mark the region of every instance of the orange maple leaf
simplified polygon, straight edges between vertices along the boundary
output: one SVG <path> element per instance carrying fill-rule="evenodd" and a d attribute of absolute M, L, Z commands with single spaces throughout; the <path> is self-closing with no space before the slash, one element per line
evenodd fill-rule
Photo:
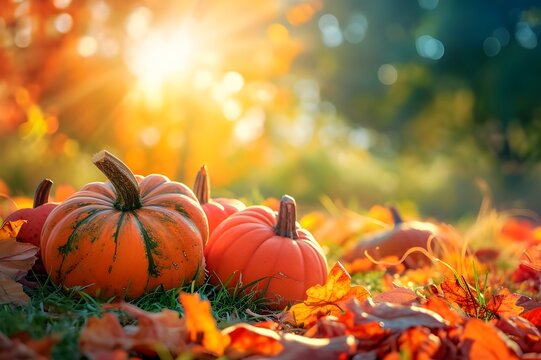
<path fill-rule="evenodd" d="M 206 300 L 202 301 L 197 293 L 193 294 L 181 293 L 179 297 L 182 305 L 185 311 L 184 317 L 189 334 L 190 341 L 201 344 L 207 351 L 220 356 L 223 355 L 230 341 L 229 336 L 220 332 L 217 327 L 216 322 L 211 313 L 210 303 Z"/>
<path fill-rule="evenodd" d="M 501 331 L 479 319 L 471 319 L 466 322 L 461 338 L 461 343 L 460 350 L 463 356 L 469 359 L 505 359 L 509 360 L 514 359 L 519 359 L 516 352 L 521 352 L 517 345 L 508 339 Z"/>
<path fill-rule="evenodd" d="M 369 297 L 370 293 L 364 287 L 356 285 L 351 285 L 351 278 L 340 262 L 337 262 L 329 272 L 327 281 L 324 285 L 318 284 L 314 285 L 306 291 L 307 299 L 301 303 L 293 305 L 289 311 L 289 320 L 297 324 L 302 324 L 307 328 L 315 324 L 318 318 L 329 315 L 339 316 L 344 312 L 342 305 L 350 299 L 355 298 L 361 301 Z"/>
<path fill-rule="evenodd" d="M 492 295 L 487 305 L 488 309 L 493 313 L 499 316 L 518 316 L 524 311 L 523 307 L 517 305 L 517 301 L 521 298 L 519 295 L 511 293 L 507 288 L 502 288 L 496 295 Z"/>
<path fill-rule="evenodd" d="M 280 336 L 273 330 L 258 327 L 244 323 L 241 323 L 227 328 L 222 331 L 223 334 L 228 335 L 231 341 L 227 349 L 226 354 L 228 359 L 240 359 L 255 355 L 269 357 L 277 355 L 283 350 L 284 346 L 282 345 Z"/>

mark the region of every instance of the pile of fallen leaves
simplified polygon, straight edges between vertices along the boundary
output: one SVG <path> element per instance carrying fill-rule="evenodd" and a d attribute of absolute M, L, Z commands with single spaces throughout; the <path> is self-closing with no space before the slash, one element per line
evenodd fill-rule
<path fill-rule="evenodd" d="M 541 359 L 541 302 L 516 293 L 487 279 L 491 270 L 481 260 L 493 253 L 480 251 L 477 256 L 469 256 L 473 269 L 473 284 L 471 274 L 458 272 L 452 266 L 406 271 L 399 264 L 383 266 L 386 271 L 381 280 L 385 284 L 383 291 L 372 294 L 363 286 L 352 284 L 350 273 L 373 270 L 382 264 L 359 263 L 342 265 L 339 261 L 330 270 L 327 282 L 307 289 L 307 300 L 281 312 L 262 314 L 258 317 L 264 322 L 239 323 L 220 330 L 211 312 L 211 304 L 197 294 L 181 293 L 178 300 L 184 312 L 166 309 L 159 312 L 147 312 L 130 303 L 103 304 L 103 316 L 89 318 L 80 332 L 78 345 L 81 353 L 89 359 L 182 358 L 209 359 L 217 358 L 240 359 L 250 358 L 303 359 Z M 29 300 L 23 289 L 24 277 L 35 261 L 36 247 L 14 240 L 22 222 L 5 223 L 0 232 L 0 303 L 24 304 Z M 541 252 L 536 228 L 524 235 L 524 226 L 513 228 L 516 224 L 509 222 L 501 233 L 514 239 L 529 239 L 518 266 L 509 276 L 516 284 L 528 283 L 530 290 L 539 291 Z M 59 336 L 53 335 L 39 339 L 32 339 L 25 333 L 6 335 L 0 333 L 0 359 L 49 358 L 54 345 L 60 341 Z M 437 273 L 443 277 L 440 282 L 425 281 Z M 424 286 L 403 286 L 407 281 L 417 283 L 425 282 Z M 481 268 L 487 275 L 483 281 L 477 273 Z"/>

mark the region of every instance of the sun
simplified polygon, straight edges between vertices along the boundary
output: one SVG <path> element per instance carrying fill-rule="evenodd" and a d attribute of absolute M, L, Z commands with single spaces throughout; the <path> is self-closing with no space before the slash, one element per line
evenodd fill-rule
<path fill-rule="evenodd" d="M 186 27 L 182 27 L 175 30 L 157 30 L 150 32 L 143 38 L 133 43 L 127 53 L 127 65 L 137 80 L 137 87 L 147 92 L 159 92 L 163 85 L 169 82 L 175 81 L 186 75 L 194 68 L 199 50 L 196 44 L 195 34 Z"/>

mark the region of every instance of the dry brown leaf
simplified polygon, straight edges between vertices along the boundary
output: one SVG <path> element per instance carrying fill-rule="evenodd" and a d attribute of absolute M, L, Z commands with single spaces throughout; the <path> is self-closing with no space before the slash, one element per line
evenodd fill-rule
<path fill-rule="evenodd" d="M 28 303 L 30 299 L 26 293 L 23 290 L 22 284 L 19 283 L 10 278 L 5 275 L 0 273 L 0 304 L 5 304 L 10 303 L 23 305 Z"/>
<path fill-rule="evenodd" d="M 32 267 L 37 259 L 36 254 L 40 249 L 36 246 L 29 244 L 18 242 L 15 239 L 21 227 L 27 221 L 21 220 L 10 222 L 4 223 L 0 230 L 0 304 L 12 303 L 21 304 L 28 304 L 29 298 L 24 292 L 21 284 L 16 282 L 25 276 Z"/>
<path fill-rule="evenodd" d="M 363 286 L 351 285 L 351 278 L 340 262 L 337 262 L 330 271 L 326 283 L 322 285 L 318 284 L 313 286 L 306 291 L 307 299 L 301 303 L 293 305 L 289 311 L 289 321 L 299 324 L 303 324 L 306 329 L 315 324 L 318 318 L 329 315 L 339 316 L 344 312 L 343 308 L 343 304 L 349 300 L 354 298 L 361 301 L 369 297 L 370 293 Z"/>

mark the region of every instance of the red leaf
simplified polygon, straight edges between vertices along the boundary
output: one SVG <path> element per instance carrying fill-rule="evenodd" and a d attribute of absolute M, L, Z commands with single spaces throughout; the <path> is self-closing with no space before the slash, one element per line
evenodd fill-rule
<path fill-rule="evenodd" d="M 539 307 L 528 311 L 521 314 L 521 316 L 529 321 L 539 329 L 541 330 L 541 307 Z"/>
<path fill-rule="evenodd" d="M 13 335 L 9 338 L 0 332 L 0 359 L 22 359 L 45 360 L 51 358 L 51 353 L 54 346 L 60 339 L 55 336 L 50 336 L 35 340 L 31 338 L 25 333 L 21 333 Z"/>

